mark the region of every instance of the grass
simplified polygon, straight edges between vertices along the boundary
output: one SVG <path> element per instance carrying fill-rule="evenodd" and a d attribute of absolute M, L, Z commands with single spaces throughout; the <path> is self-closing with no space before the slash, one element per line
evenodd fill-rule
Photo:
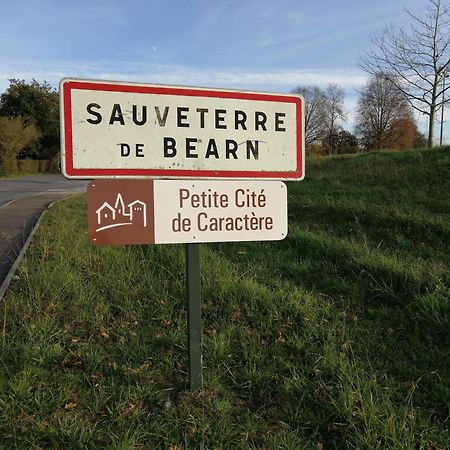
<path fill-rule="evenodd" d="M 186 326 L 183 246 L 92 247 L 88 242 L 84 196 L 57 204 L 44 220 L 18 272 L 18 277 L 1 306 L 0 423 L 0 448 L 121 449 L 423 449 L 434 450 L 450 448 L 449 423 L 450 387 L 449 347 L 450 277 L 450 149 L 443 148 L 431 151 L 385 152 L 362 155 L 307 160 L 307 179 L 301 183 L 289 183 L 289 234 L 285 241 L 202 245 L 202 266 L 204 389 L 197 392 L 187 392 Z"/>

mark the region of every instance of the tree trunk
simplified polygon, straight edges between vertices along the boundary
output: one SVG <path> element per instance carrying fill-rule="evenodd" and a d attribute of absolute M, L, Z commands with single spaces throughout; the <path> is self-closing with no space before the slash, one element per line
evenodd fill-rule
<path fill-rule="evenodd" d="M 429 112 L 429 122 L 428 137 L 427 148 L 430 149 L 433 147 L 434 130 L 435 114 L 436 110 L 437 94 L 437 89 L 439 81 L 438 77 L 436 75 L 434 82 L 433 88 L 431 94 L 431 100 Z"/>
<path fill-rule="evenodd" d="M 433 147 L 434 130 L 435 112 L 435 104 L 433 103 L 430 107 L 429 122 L 428 135 L 427 148 L 430 149 Z"/>

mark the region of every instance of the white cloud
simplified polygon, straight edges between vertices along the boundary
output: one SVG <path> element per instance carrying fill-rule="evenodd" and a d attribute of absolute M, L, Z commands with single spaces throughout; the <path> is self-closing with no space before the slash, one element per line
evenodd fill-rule
<path fill-rule="evenodd" d="M 0 90 L 4 90 L 8 85 L 8 78 L 22 78 L 28 80 L 34 78 L 40 81 L 46 80 L 56 86 L 59 80 L 64 77 L 87 78 L 124 81 L 148 82 L 152 83 L 224 87 L 240 89 L 290 90 L 300 85 L 317 85 L 323 88 L 330 83 L 334 83 L 347 90 L 357 88 L 365 84 L 368 77 L 362 72 L 354 70 L 315 70 L 301 69 L 260 71 L 242 70 L 237 68 L 228 70 L 200 69 L 194 69 L 190 67 L 161 65 L 152 65 L 142 64 L 138 66 L 130 64 L 135 70 L 118 70 L 111 64 L 107 62 L 100 62 L 96 65 L 81 62 L 68 65 L 63 63 L 59 64 L 52 63 L 50 67 L 43 67 L 39 70 L 31 70 L 27 67 L 9 71 L 5 68 L 0 66 Z M 127 67 L 123 62 L 121 67 Z"/>
<path fill-rule="evenodd" d="M 273 71 L 252 71 L 235 69 L 227 70 L 201 70 L 188 67 L 163 65 L 133 64 L 133 68 L 138 70 L 128 71 L 115 70 L 110 63 L 100 62 L 96 65 L 83 62 L 76 62 L 68 65 L 63 63 L 38 70 L 32 70 L 28 67 L 15 71 L 8 71 L 0 66 L 0 92 L 4 91 L 9 85 L 8 78 L 17 78 L 29 81 L 33 78 L 41 82 L 45 80 L 57 88 L 59 81 L 66 77 L 163 84 L 184 85 L 237 89 L 257 90 L 279 92 L 288 92 L 298 86 L 316 85 L 323 88 L 334 82 L 346 91 L 345 106 L 347 118 L 344 127 L 351 130 L 354 126 L 357 95 L 355 89 L 362 87 L 367 82 L 367 74 L 354 70 L 316 70 L 298 69 Z"/>

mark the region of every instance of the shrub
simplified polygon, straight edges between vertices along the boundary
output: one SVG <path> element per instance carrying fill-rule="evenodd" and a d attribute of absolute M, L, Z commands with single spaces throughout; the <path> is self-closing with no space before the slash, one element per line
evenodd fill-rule
<path fill-rule="evenodd" d="M 29 125 L 25 125 L 21 117 L 12 118 L 0 117 L 0 173 L 4 175 L 9 174 L 17 173 L 17 164 L 16 157 L 19 152 L 27 145 L 38 139 L 40 135 L 37 129 L 33 124 Z"/>

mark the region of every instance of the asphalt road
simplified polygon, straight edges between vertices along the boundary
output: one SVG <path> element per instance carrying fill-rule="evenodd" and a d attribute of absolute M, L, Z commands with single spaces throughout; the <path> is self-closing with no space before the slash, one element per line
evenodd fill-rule
<path fill-rule="evenodd" d="M 62 175 L 56 174 L 54 175 L 42 175 L 8 178 L 0 178 L 0 285 L 1 285 L 41 213 L 53 202 L 81 192 L 85 192 L 88 181 L 66 180 Z"/>
<path fill-rule="evenodd" d="M 87 185 L 87 181 L 70 180 L 65 179 L 62 175 L 56 174 L 50 175 L 42 175 L 6 178 L 0 178 L 0 210 L 5 207 L 10 203 L 17 201 L 19 199 L 38 195 L 65 192 L 72 193 L 85 191 Z"/>

